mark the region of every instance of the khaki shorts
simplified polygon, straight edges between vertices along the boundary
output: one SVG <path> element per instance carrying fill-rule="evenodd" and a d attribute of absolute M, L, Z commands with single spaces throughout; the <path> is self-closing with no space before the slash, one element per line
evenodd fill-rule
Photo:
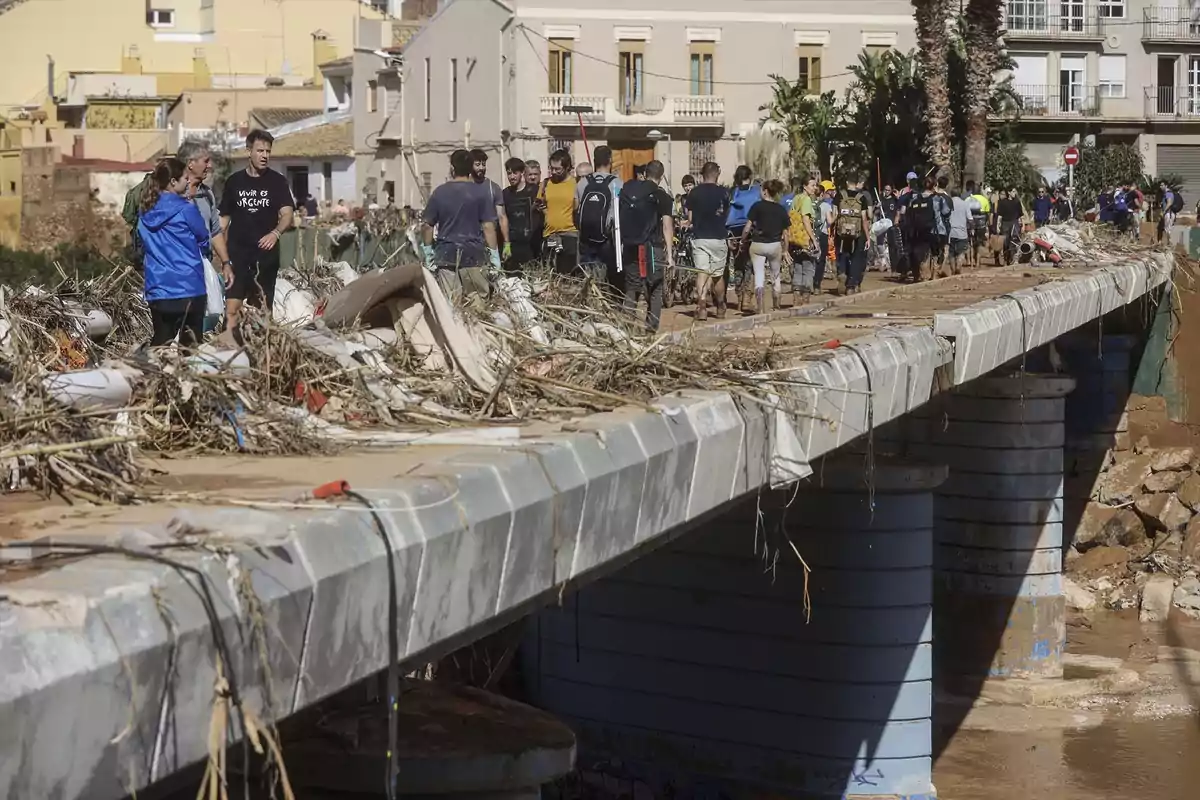
<path fill-rule="evenodd" d="M 695 269 L 699 272 L 705 272 L 712 276 L 720 276 L 724 274 L 728 253 L 728 246 L 725 240 L 694 239 L 692 243 L 693 261 Z"/>

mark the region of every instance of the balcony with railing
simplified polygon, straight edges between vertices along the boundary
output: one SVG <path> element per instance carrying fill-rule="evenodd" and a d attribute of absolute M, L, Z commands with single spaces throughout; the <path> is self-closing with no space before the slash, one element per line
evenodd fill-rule
<path fill-rule="evenodd" d="M 685 126 L 719 127 L 725 124 L 724 97 L 714 95 L 675 95 L 651 97 L 641 101 L 625 103 L 612 96 L 553 94 L 540 97 L 540 117 L 543 125 L 577 125 L 579 112 L 565 109 L 590 108 L 582 116 L 584 123 L 594 125 L 640 127 Z"/>
<path fill-rule="evenodd" d="M 1163 119 L 1196 120 L 1200 119 L 1200 85 L 1192 86 L 1151 86 L 1146 88 L 1146 117 L 1153 119 Z"/>
<path fill-rule="evenodd" d="M 1032 120 L 1041 118 L 1096 117 L 1100 115 L 1100 97 L 1097 85 L 1067 84 L 1063 85 L 1014 85 L 1012 90 L 1022 103 L 1021 119 Z"/>
<path fill-rule="evenodd" d="M 1192 9 L 1185 7 L 1160 6 L 1144 9 L 1142 40 L 1146 42 L 1170 42 L 1200 43 L 1200 18 L 1194 18 Z"/>
<path fill-rule="evenodd" d="M 1097 8 L 1089 4 L 1067 0 L 1060 2 L 1048 2 L 1044 0 L 1009 0 L 1006 7 L 1004 37 L 1006 41 L 1072 40 L 1076 41 L 1101 40 L 1105 37 L 1104 22 Z"/>

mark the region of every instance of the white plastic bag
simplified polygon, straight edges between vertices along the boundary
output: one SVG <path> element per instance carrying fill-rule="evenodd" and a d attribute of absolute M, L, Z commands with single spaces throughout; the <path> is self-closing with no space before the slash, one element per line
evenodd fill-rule
<path fill-rule="evenodd" d="M 208 258 L 202 258 L 204 270 L 207 298 L 206 314 L 210 316 L 219 316 L 223 314 L 225 309 L 224 290 L 224 281 L 221 275 L 214 267 Z"/>

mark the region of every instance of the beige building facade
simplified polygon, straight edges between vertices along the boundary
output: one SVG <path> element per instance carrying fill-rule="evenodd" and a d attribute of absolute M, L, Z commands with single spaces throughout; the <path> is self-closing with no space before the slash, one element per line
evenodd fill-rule
<path fill-rule="evenodd" d="M 1098 142 L 1131 142 L 1139 145 L 1146 174 L 1178 173 L 1186 179 L 1184 195 L 1190 205 L 1200 199 L 1200 16 L 1193 22 L 1193 11 L 1185 0 L 1007 0 L 1004 42 L 1016 65 L 1011 78 L 1024 106 L 1020 130 L 1031 159 L 1051 181 L 1059 178 L 1065 168 L 1060 155 L 1067 144 L 1094 136 Z"/>
<path fill-rule="evenodd" d="M 445 178 L 447 154 L 460 146 L 480 147 L 496 155 L 490 177 L 502 182 L 501 155 L 546 161 L 550 151 L 564 146 L 579 161 L 586 160 L 591 147 L 604 142 L 613 148 L 618 169 L 628 177 L 634 166 L 656 157 L 666 164 L 673 186 L 708 159 L 720 163 L 727 179 L 742 157 L 742 139 L 763 117 L 760 107 L 771 99 L 771 74 L 807 80 L 814 93 L 848 86 L 848 66 L 863 48 L 914 48 L 915 26 L 908 0 L 847 0 L 831 5 L 797 0 L 560 0 L 452 0 L 442 3 L 438 14 L 403 48 L 401 118 L 405 141 L 399 202 L 420 203 L 422 195 Z"/>

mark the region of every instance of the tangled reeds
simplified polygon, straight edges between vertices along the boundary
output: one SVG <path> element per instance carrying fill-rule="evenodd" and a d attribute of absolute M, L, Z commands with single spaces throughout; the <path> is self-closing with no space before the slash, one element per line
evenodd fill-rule
<path fill-rule="evenodd" d="M 149 323 L 136 272 L 125 267 L 91 281 L 65 281 L 52 291 L 29 287 L 6 294 L 0 308 L 0 457 L 6 489 L 31 488 L 90 501 L 131 502 L 138 498 L 139 452 L 170 456 L 237 452 L 267 455 L 325 453 L 343 446 L 411 441 L 431 431 L 560 419 L 647 401 L 681 388 L 717 389 L 769 397 L 781 391 L 772 347 L 680 342 L 646 334 L 611 298 L 590 282 L 545 274 L 499 278 L 493 298 L 451 307 L 435 279 L 421 267 L 410 264 L 360 277 L 346 265 L 323 265 L 293 288 L 309 297 L 314 317 L 282 325 L 250 312 L 238 332 L 214 337 L 193 354 L 171 347 L 147 351 Z"/>

